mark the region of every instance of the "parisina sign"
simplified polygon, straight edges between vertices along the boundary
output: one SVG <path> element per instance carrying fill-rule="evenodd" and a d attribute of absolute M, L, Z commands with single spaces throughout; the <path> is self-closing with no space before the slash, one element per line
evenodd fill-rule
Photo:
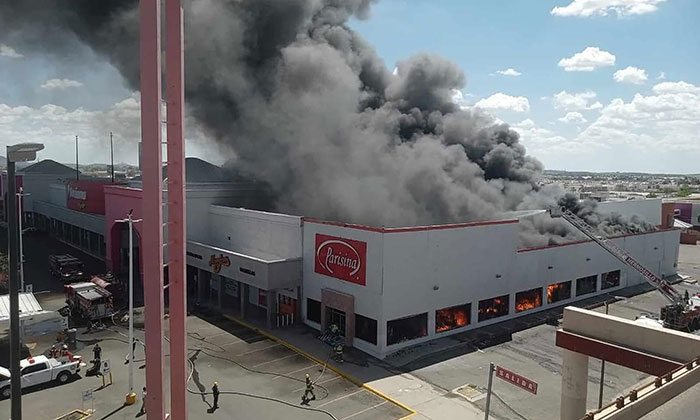
<path fill-rule="evenodd" d="M 364 286 L 366 283 L 366 252 L 367 246 L 366 242 L 353 240 L 321 234 L 316 234 L 315 241 L 315 272 L 332 277 Z"/>

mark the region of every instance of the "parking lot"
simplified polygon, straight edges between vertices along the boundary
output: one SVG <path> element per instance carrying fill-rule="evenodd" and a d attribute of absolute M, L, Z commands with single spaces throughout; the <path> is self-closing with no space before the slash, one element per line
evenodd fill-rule
<path fill-rule="evenodd" d="M 234 419 L 289 419 L 388 420 L 399 419 L 409 414 L 406 410 L 364 388 L 357 385 L 302 355 L 247 328 L 230 320 L 222 319 L 215 321 L 217 325 L 196 317 L 189 317 L 188 322 L 188 345 L 191 364 L 194 368 L 188 385 L 190 418 Z M 92 344 L 99 342 L 103 350 L 103 359 L 111 360 L 114 383 L 104 388 L 100 377 L 86 377 L 84 367 L 79 377 L 67 385 L 42 387 L 26 391 L 23 398 L 23 411 L 26 419 L 51 419 L 77 408 L 95 408 L 95 419 L 119 419 L 136 418 L 141 404 L 122 406 L 127 390 L 127 367 L 124 363 L 127 346 L 123 327 L 113 327 L 109 330 L 91 334 L 80 334 L 77 353 L 87 360 L 92 358 Z M 140 346 L 136 351 L 135 389 L 140 390 L 144 383 L 143 350 Z M 316 400 L 309 401 L 308 405 L 301 405 L 301 397 L 304 392 L 306 373 L 315 381 Z M 210 393 L 214 381 L 218 382 L 222 394 L 218 410 L 212 410 L 212 397 L 199 392 Z M 10 402 L 0 400 L 0 418 L 9 418 Z M 82 391 L 94 389 L 94 400 L 82 403 Z M 49 342 L 37 343 L 34 355 L 49 348 Z M 143 341 L 143 332 L 137 331 L 136 337 Z"/>

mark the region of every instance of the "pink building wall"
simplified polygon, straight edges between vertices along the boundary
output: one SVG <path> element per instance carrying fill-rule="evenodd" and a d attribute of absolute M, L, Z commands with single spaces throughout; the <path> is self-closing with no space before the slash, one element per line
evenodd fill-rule
<path fill-rule="evenodd" d="M 133 209 L 132 215 L 133 219 L 142 219 L 142 190 L 133 188 L 118 186 L 104 186 L 105 213 L 105 242 L 106 246 L 105 259 L 107 270 L 118 271 L 120 267 L 120 235 L 121 225 L 114 220 L 121 220 L 127 218 L 128 212 Z M 142 235 L 143 223 L 134 223 L 134 245 L 139 247 L 139 271 L 143 276 L 143 248 L 140 244 Z"/>

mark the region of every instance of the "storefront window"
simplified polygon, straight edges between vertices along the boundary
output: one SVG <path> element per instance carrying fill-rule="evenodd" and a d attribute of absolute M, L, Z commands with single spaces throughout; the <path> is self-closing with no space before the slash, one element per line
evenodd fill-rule
<path fill-rule="evenodd" d="M 620 286 L 620 280 L 621 270 L 616 270 L 614 271 L 608 272 L 601 274 L 601 289 L 606 289 Z"/>
<path fill-rule="evenodd" d="M 515 298 L 516 299 L 515 306 L 515 311 L 520 312 L 542 306 L 542 288 L 535 288 L 529 290 L 523 291 L 516 293 Z"/>
<path fill-rule="evenodd" d="M 559 301 L 569 299 L 571 296 L 571 281 L 562 282 L 550 285 L 547 288 L 547 302 L 551 304 Z"/>
<path fill-rule="evenodd" d="M 377 344 L 377 321 L 373 319 L 355 313 L 355 337 L 372 344 Z"/>
<path fill-rule="evenodd" d="M 480 301 L 479 300 L 478 315 L 478 320 L 479 322 L 507 315 L 509 311 L 509 294 Z"/>
<path fill-rule="evenodd" d="M 309 321 L 315 322 L 319 324 L 321 323 L 321 302 L 308 298 L 307 299 L 307 307 L 306 316 Z"/>
<path fill-rule="evenodd" d="M 594 276 L 589 276 L 576 279 L 576 296 L 580 296 L 596 292 L 597 284 L 597 275 L 592 275 Z"/>
<path fill-rule="evenodd" d="M 421 314 L 399 319 L 393 320 L 387 322 L 387 345 L 390 345 L 426 336 L 427 334 L 427 324 L 428 314 L 426 313 Z"/>
<path fill-rule="evenodd" d="M 440 309 L 436 311 L 436 324 L 435 326 L 436 332 L 443 332 L 468 325 L 470 320 L 471 304 L 466 304 Z"/>

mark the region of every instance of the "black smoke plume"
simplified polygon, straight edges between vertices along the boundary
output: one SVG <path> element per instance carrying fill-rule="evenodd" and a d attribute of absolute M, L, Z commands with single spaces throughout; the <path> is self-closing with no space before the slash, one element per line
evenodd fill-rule
<path fill-rule="evenodd" d="M 452 100 L 453 90 L 465 87 L 465 74 L 450 61 L 427 53 L 400 61 L 394 75 L 371 47 L 346 24 L 350 18 L 368 18 L 371 0 L 191 0 L 185 2 L 186 99 L 189 113 L 199 121 L 209 136 L 230 148 L 232 166 L 269 184 L 277 197 L 276 210 L 323 218 L 374 225 L 414 225 L 492 219 L 506 211 L 555 205 L 564 192 L 559 189 L 537 187 L 543 168 L 540 162 L 527 155 L 516 132 L 478 109 L 462 109 Z M 83 43 L 115 65 L 131 88 L 138 89 L 138 3 L 134 0 L 27 0 L 2 2 L 0 9 L 0 35 L 27 50 L 37 50 L 63 60 L 77 43 Z M 525 227 L 533 236 L 524 235 L 526 245 L 568 236 L 557 229 L 534 225 Z"/>

